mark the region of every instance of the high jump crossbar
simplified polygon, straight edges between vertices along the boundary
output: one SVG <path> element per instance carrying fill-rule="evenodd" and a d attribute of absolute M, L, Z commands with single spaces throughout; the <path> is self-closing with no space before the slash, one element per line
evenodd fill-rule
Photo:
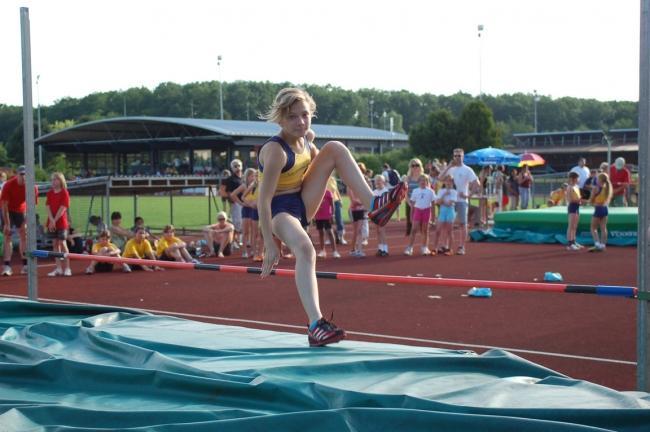
<path fill-rule="evenodd" d="M 363 282 L 412 284 L 413 285 L 452 287 L 468 288 L 477 287 L 487 287 L 500 290 L 529 291 L 565 293 L 595 294 L 595 295 L 633 298 L 637 297 L 638 292 L 637 287 L 604 285 L 587 285 L 556 283 L 528 282 L 498 281 L 486 280 L 421 277 L 334 272 L 316 271 L 316 277 L 322 279 L 330 279 Z M 104 262 L 118 264 L 157 266 L 165 268 L 205 270 L 229 273 L 261 274 L 261 268 L 218 264 L 191 263 L 92 255 L 34 250 L 30 256 L 37 258 L 67 258 L 72 260 Z M 276 276 L 295 277 L 295 271 L 287 269 L 273 269 L 271 274 Z"/>

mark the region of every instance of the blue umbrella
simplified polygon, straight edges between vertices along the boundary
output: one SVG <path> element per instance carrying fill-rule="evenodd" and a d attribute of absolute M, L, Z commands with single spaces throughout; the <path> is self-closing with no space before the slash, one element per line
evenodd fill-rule
<path fill-rule="evenodd" d="M 479 165 L 483 166 L 490 165 L 517 165 L 520 161 L 520 157 L 507 151 L 496 148 L 489 147 L 487 148 L 479 149 L 466 154 L 465 153 L 464 162 L 469 165 Z"/>

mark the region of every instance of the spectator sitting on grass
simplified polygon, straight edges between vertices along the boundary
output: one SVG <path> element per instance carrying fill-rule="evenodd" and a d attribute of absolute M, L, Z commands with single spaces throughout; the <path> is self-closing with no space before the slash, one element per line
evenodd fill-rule
<path fill-rule="evenodd" d="M 163 236 L 159 241 L 156 250 L 157 259 L 167 261 L 199 263 L 198 261 L 192 258 L 187 249 L 186 243 L 179 238 L 175 236 L 175 230 L 173 225 L 166 225 L 163 231 Z"/>
<path fill-rule="evenodd" d="M 113 243 L 111 243 L 111 233 L 106 229 L 99 234 L 98 242 L 93 245 L 91 254 L 99 256 L 116 257 L 120 257 L 121 250 Z M 113 269 L 113 263 L 105 262 L 91 261 L 86 270 L 86 274 L 93 274 L 95 271 L 100 272 L 111 272 Z M 130 267 L 126 264 L 122 264 L 123 272 L 131 272 Z"/>
<path fill-rule="evenodd" d="M 137 216 L 134 219 L 134 225 L 130 230 L 136 235 L 137 230 L 141 228 L 145 231 L 147 235 L 146 238 L 152 245 L 155 249 L 157 247 L 158 237 L 154 236 L 151 231 L 150 227 L 145 225 L 143 217 Z"/>
<path fill-rule="evenodd" d="M 121 249 L 123 249 L 127 241 L 134 236 L 133 232 L 126 229 L 121 226 L 121 222 L 122 218 L 121 213 L 116 211 L 111 214 L 111 225 L 108 230 L 110 231 L 115 244 Z"/>
<path fill-rule="evenodd" d="M 148 234 L 144 227 L 139 227 L 134 230 L 135 234 L 135 237 L 129 240 L 126 244 L 123 257 L 129 258 L 155 260 L 155 256 L 151 244 L 147 238 Z M 132 268 L 135 269 L 141 269 L 146 271 L 165 270 L 155 265 L 153 266 L 143 265 L 137 265 Z"/>
<path fill-rule="evenodd" d="M 231 254 L 231 245 L 234 239 L 234 225 L 227 221 L 227 216 L 225 212 L 222 211 L 217 214 L 217 224 L 209 225 L 204 228 L 204 235 L 208 246 L 209 254 L 208 256 L 215 256 L 222 258 Z"/>

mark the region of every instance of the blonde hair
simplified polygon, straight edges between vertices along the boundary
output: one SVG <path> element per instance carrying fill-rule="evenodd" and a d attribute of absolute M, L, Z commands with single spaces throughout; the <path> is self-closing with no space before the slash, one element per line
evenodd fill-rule
<path fill-rule="evenodd" d="M 417 158 L 414 158 L 409 161 L 409 165 L 407 173 L 407 177 L 410 178 L 412 174 L 412 169 L 411 165 L 414 163 L 416 163 L 419 165 L 420 169 L 423 169 L 423 165 L 421 160 Z"/>
<path fill-rule="evenodd" d="M 385 184 L 386 182 L 386 181 L 382 174 L 378 174 L 374 176 L 374 178 L 375 184 L 378 180 L 380 181 L 384 181 Z"/>
<path fill-rule="evenodd" d="M 265 114 L 260 115 L 260 118 L 269 122 L 278 123 L 286 117 L 291 107 L 296 102 L 301 101 L 306 103 L 312 116 L 316 113 L 316 104 L 313 98 L 304 90 L 300 88 L 284 88 L 278 92 L 273 103 Z"/>
<path fill-rule="evenodd" d="M 60 172 L 54 172 L 51 176 L 52 180 L 53 178 L 57 178 L 59 181 L 61 185 L 62 189 L 67 189 L 67 183 L 64 174 Z"/>
<path fill-rule="evenodd" d="M 599 182 L 603 185 L 600 193 L 604 193 L 607 197 L 606 202 L 610 201 L 613 195 L 613 187 L 609 177 L 606 173 L 602 172 L 598 174 L 597 178 Z"/>
<path fill-rule="evenodd" d="M 430 185 L 430 179 L 428 175 L 423 174 L 419 176 L 418 181 L 419 182 L 424 179 L 427 185 Z"/>
<path fill-rule="evenodd" d="M 218 221 L 221 217 L 222 218 L 227 221 L 228 220 L 227 213 L 223 211 L 221 211 L 217 213 L 216 218 Z"/>
<path fill-rule="evenodd" d="M 249 184 L 247 183 L 249 175 L 253 175 L 256 174 L 257 170 L 254 168 L 247 168 L 244 172 L 244 180 L 246 183 L 247 186 Z M 252 180 L 255 181 L 255 179 Z"/>

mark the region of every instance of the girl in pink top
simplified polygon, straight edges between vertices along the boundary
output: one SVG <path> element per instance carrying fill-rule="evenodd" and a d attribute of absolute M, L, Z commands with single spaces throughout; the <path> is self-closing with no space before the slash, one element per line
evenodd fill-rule
<path fill-rule="evenodd" d="M 318 254 L 318 258 L 326 258 L 327 255 L 325 249 L 324 237 L 326 232 L 333 250 L 332 255 L 335 258 L 341 258 L 337 248 L 331 222 L 333 217 L 334 204 L 333 201 L 333 195 L 330 190 L 326 189 L 323 199 L 314 217 L 317 229 L 319 234 L 320 250 Z"/>

